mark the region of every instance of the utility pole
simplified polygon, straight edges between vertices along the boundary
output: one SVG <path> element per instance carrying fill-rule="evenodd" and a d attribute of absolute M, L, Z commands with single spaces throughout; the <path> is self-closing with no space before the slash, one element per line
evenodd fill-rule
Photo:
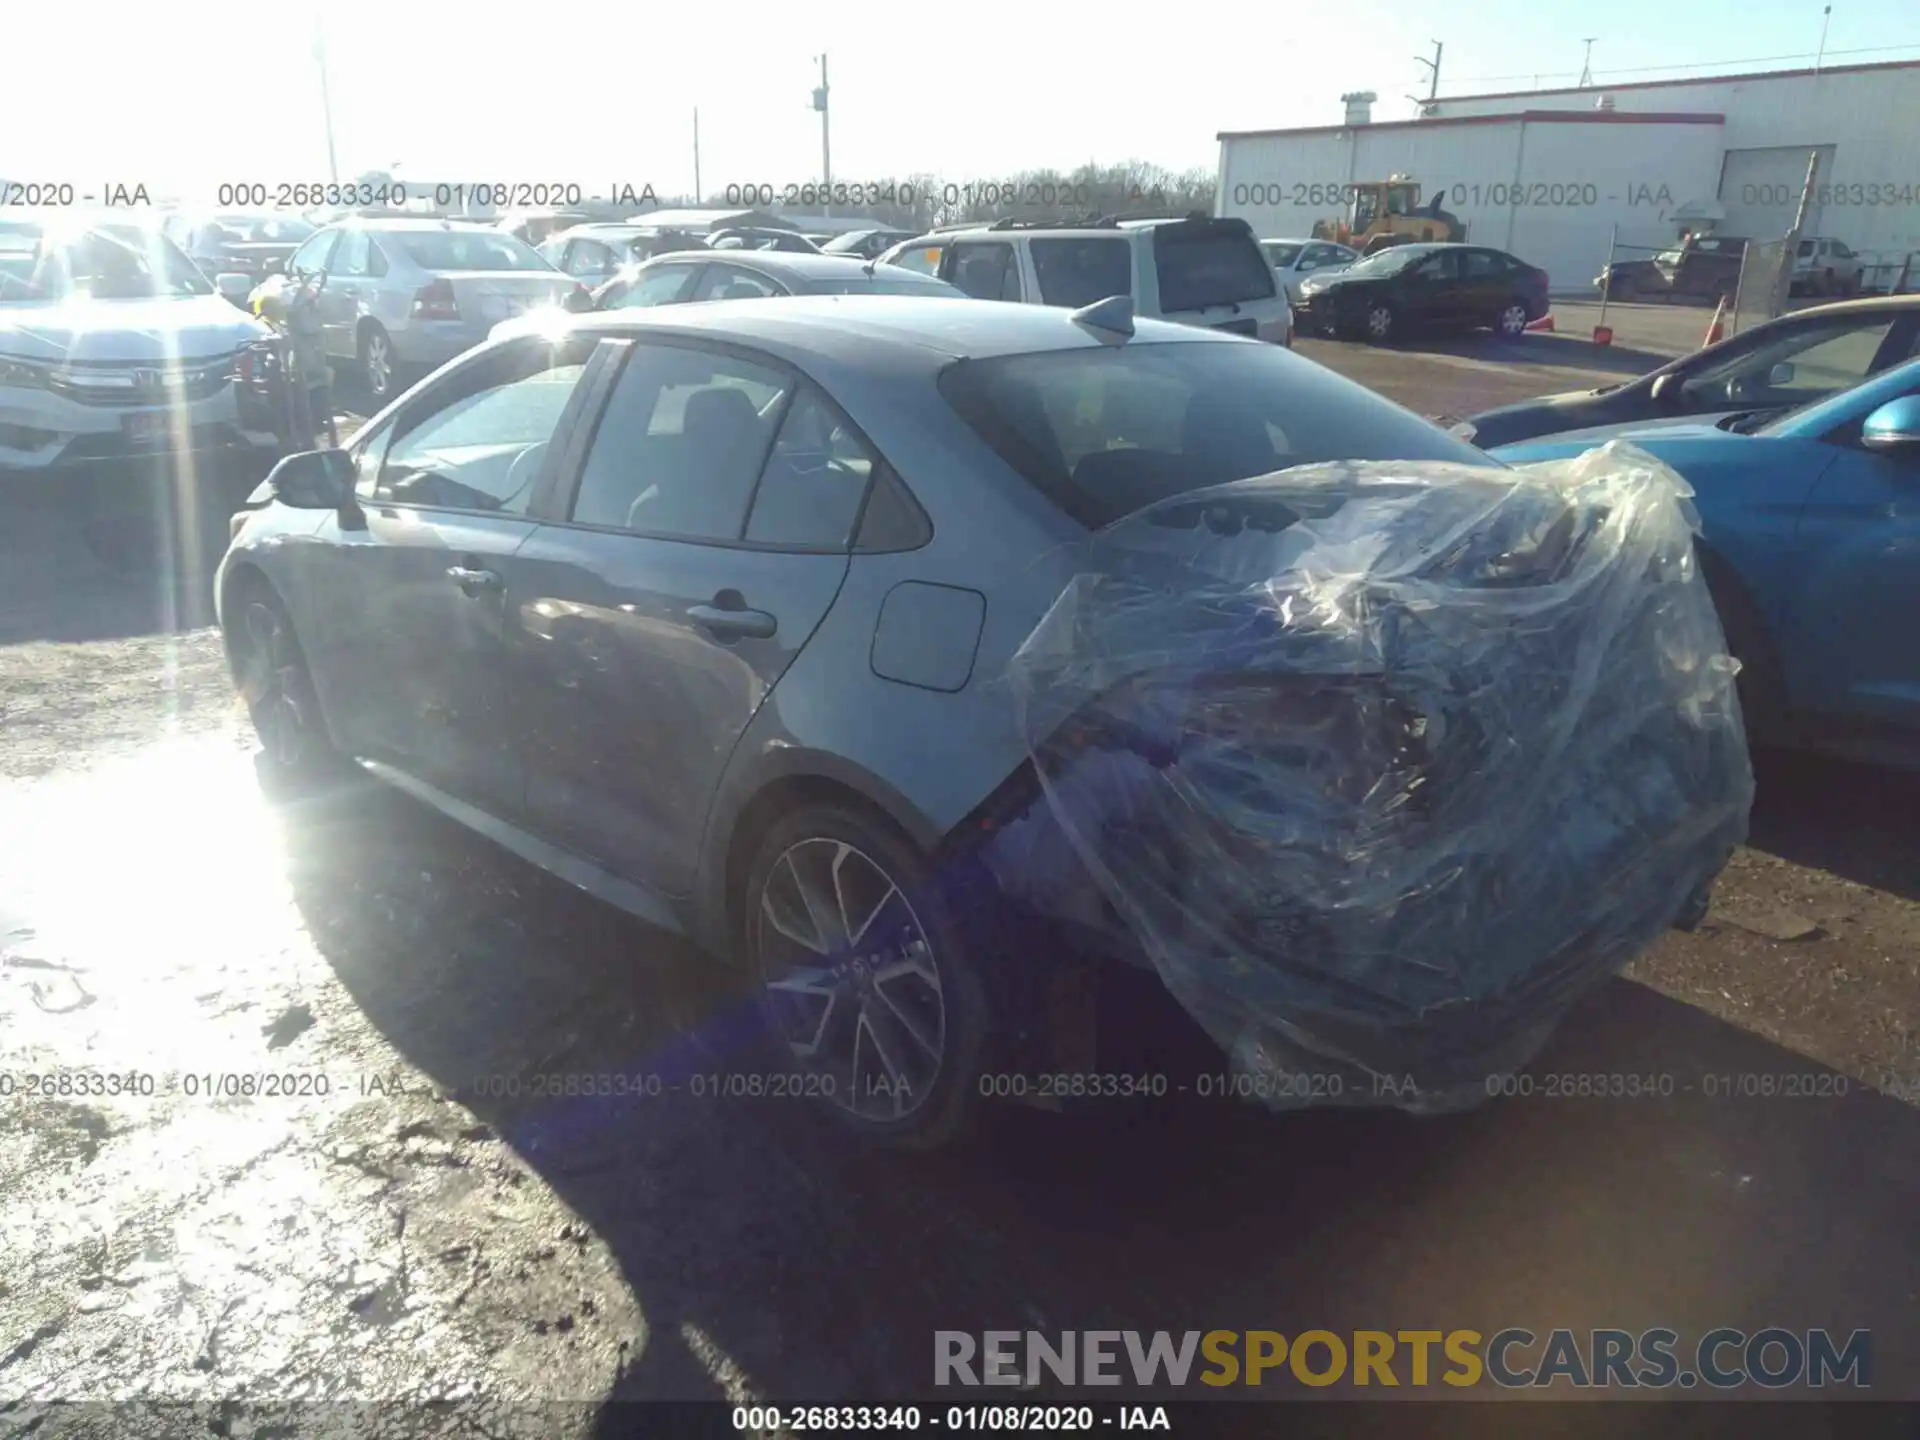
<path fill-rule="evenodd" d="M 1577 83 L 1577 88 L 1585 88 L 1592 84 L 1592 75 L 1590 63 L 1592 46 L 1598 37 L 1589 37 L 1582 40 L 1586 48 L 1583 60 L 1583 68 Z"/>
<path fill-rule="evenodd" d="M 813 92 L 813 107 L 821 116 L 822 167 L 823 185 L 827 193 L 823 206 L 824 215 L 831 218 L 831 173 L 828 100 L 829 94 L 827 57 L 824 53 L 816 57 L 820 67 L 820 84 Z"/>
<path fill-rule="evenodd" d="M 1814 69 L 1817 73 L 1822 66 L 1827 38 L 1832 6 L 1829 4 L 1823 7 L 1823 18 L 1819 49 Z"/>
<path fill-rule="evenodd" d="M 336 155 L 333 121 L 331 111 L 325 39 L 323 23 L 316 18 L 313 49 L 314 58 L 318 67 L 327 147 L 330 181 L 337 186 L 339 177 Z"/>
<path fill-rule="evenodd" d="M 1417 63 L 1430 69 L 1430 84 L 1427 104 L 1437 99 L 1437 93 L 1443 47 L 1442 43 L 1436 40 L 1434 55 L 1431 61 L 1421 56 L 1414 56 Z"/>
<path fill-rule="evenodd" d="M 701 187 L 698 112 L 697 106 L 693 111 L 693 156 L 694 178 L 694 201 L 696 208 L 703 203 L 703 192 Z"/>

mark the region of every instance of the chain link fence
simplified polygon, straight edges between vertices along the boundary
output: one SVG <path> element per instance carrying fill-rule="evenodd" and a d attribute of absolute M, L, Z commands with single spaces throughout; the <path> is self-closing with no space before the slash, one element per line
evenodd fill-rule
<path fill-rule="evenodd" d="M 1725 335 L 1732 336 L 1751 326 L 1776 317 L 1785 310 L 1795 249 L 1791 239 L 1773 240 L 1755 240 L 1747 242 L 1741 259 L 1738 281 L 1731 310 L 1725 321 Z"/>

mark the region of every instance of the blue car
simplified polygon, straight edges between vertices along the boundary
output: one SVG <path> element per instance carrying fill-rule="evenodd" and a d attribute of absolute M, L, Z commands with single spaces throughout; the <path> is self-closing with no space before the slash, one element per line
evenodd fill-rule
<path fill-rule="evenodd" d="M 1742 662 L 1741 693 L 1750 733 L 1757 743 L 1819 746 L 1905 767 L 1920 768 L 1920 361 L 1911 361 L 1850 389 L 1754 425 L 1752 417 L 1730 416 L 1716 425 L 1680 422 L 1602 427 L 1499 448 L 1492 453 L 1511 464 L 1565 458 L 1615 439 L 1631 441 L 1671 465 L 1693 486 L 1702 523 L 1701 564 L 1720 611 L 1730 650 Z"/>

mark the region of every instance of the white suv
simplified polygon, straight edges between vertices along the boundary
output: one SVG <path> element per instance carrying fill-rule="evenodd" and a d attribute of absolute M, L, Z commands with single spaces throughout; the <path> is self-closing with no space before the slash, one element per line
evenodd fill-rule
<path fill-rule="evenodd" d="M 1291 347 L 1294 327 L 1290 305 L 1249 226 L 1243 220 L 1195 215 L 1184 219 L 1112 220 L 1067 223 L 1007 220 L 965 229 L 948 230 L 901 248 L 939 249 L 936 274 L 972 297 L 1077 308 L 1120 294 L 1131 297 L 1135 315 L 1230 331 Z"/>

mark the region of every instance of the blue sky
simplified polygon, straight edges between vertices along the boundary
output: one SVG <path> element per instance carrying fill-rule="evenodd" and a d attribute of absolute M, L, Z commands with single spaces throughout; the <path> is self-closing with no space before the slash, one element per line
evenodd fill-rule
<path fill-rule="evenodd" d="M 1525 0 L 1345 0 L 1319 5 L 1228 3 L 1182 6 L 820 3 L 816 0 L 726 0 L 707 6 L 448 5 L 417 0 L 335 0 L 322 6 L 256 6 L 227 23 L 148 3 L 85 13 L 112 27 L 112 45 L 79 47 L 80 11 L 19 3 L 5 21 L 6 83 L 0 90 L 0 175 L 10 179 L 136 183 L 196 198 L 224 181 L 326 180 L 327 154 L 311 40 L 315 13 L 327 16 L 337 150 L 343 175 L 397 161 L 416 178 L 652 184 L 665 193 L 692 187 L 692 109 L 701 110 L 701 177 L 710 193 L 728 181 L 785 183 L 819 178 L 821 135 L 808 101 L 822 49 L 831 61 L 835 179 L 884 179 L 928 171 L 955 180 L 994 178 L 1027 166 L 1141 158 L 1177 168 L 1215 163 L 1217 130 L 1338 123 L 1343 90 L 1378 91 L 1375 119 L 1405 118 L 1427 83 L 1413 56 L 1445 41 L 1440 95 L 1573 82 L 1590 34 L 1597 84 L 1713 71 L 1644 68 L 1752 60 L 1718 70 L 1788 68 L 1819 45 L 1822 6 L 1773 0 L 1617 0 L 1580 8 Z M 1910 0 L 1847 0 L 1832 7 L 1829 64 L 1920 58 L 1920 8 Z"/>

